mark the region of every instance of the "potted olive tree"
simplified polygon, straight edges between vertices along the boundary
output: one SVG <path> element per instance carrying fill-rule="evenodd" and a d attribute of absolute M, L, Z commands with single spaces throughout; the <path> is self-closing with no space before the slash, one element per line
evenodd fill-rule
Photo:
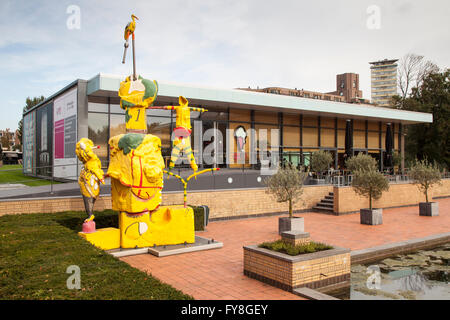
<path fill-rule="evenodd" d="M 372 203 L 373 199 L 379 199 L 384 191 L 389 190 L 389 183 L 385 176 L 374 168 L 364 170 L 362 169 L 357 170 L 354 174 L 352 182 L 352 186 L 357 193 L 365 197 L 369 197 L 369 208 L 360 208 L 360 224 L 377 225 L 382 224 L 382 208 L 373 208 Z"/>
<path fill-rule="evenodd" d="M 409 174 L 410 178 L 414 181 L 412 182 L 417 185 L 420 191 L 424 193 L 426 202 L 419 202 L 419 216 L 439 216 L 438 202 L 429 202 L 428 192 L 431 186 L 435 184 L 440 184 L 441 176 L 440 170 L 436 164 L 430 164 L 426 159 L 421 161 L 416 160 L 410 169 Z"/>
<path fill-rule="evenodd" d="M 293 217 L 293 206 L 300 198 L 303 192 L 303 184 L 308 174 L 301 169 L 300 170 L 291 165 L 287 165 L 284 167 L 279 167 L 276 173 L 264 181 L 267 187 L 266 192 L 273 195 L 276 199 L 277 202 L 289 202 L 289 217 L 279 217 L 279 234 L 286 231 L 298 230 L 299 231 L 304 231 L 304 221 L 302 217 Z"/>
<path fill-rule="evenodd" d="M 323 179 L 323 172 L 326 171 L 333 160 L 331 153 L 330 153 L 326 151 L 321 150 L 314 152 L 311 154 L 311 158 L 310 163 L 312 171 L 316 173 L 317 177 L 318 178 L 312 181 L 316 184 L 323 184 L 325 183 L 325 179 Z"/>
<path fill-rule="evenodd" d="M 374 158 L 369 155 L 363 153 L 359 153 L 359 154 L 348 159 L 345 163 L 346 166 L 349 171 L 355 172 L 359 170 L 372 170 L 370 169 L 376 170 L 377 166 L 377 162 Z"/>

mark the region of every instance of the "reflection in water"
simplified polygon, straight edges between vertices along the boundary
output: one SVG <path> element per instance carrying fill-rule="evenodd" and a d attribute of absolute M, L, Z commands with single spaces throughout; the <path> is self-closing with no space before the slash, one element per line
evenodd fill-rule
<path fill-rule="evenodd" d="M 424 292 L 429 289 L 430 289 L 430 287 L 427 283 L 427 279 L 424 275 L 420 273 L 416 273 L 416 274 L 411 275 L 404 277 L 403 277 L 398 280 L 397 281 L 401 290 L 405 291 L 409 291 Z"/>
<path fill-rule="evenodd" d="M 380 300 L 391 299 L 424 300 L 429 299 L 446 300 L 450 300 L 450 287 L 448 283 L 450 271 L 450 243 L 431 250 L 421 250 L 414 253 L 399 255 L 366 265 L 352 265 L 351 270 L 351 286 L 349 287 L 332 292 L 326 292 L 330 295 L 340 299 L 351 300 Z M 370 275 L 367 271 L 370 266 L 377 266 L 381 269 L 380 278 L 381 276 L 380 286 L 376 289 L 371 289 L 367 284 L 367 280 Z"/>

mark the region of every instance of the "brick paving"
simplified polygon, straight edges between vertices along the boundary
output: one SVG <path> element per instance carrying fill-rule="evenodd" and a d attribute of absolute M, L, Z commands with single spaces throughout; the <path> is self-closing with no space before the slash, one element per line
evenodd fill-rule
<path fill-rule="evenodd" d="M 152 274 L 153 276 L 198 299 L 216 300 L 221 299 L 249 299 L 272 300 L 303 299 L 298 296 L 247 277 L 243 275 L 243 246 L 278 239 L 278 216 L 210 222 L 205 232 L 198 232 L 198 235 L 211 238 L 223 242 L 224 248 L 159 258 L 148 254 L 120 258 L 134 267 Z M 323 242 L 355 250 L 368 248 L 385 244 L 419 238 L 450 231 L 450 199 L 439 199 L 439 217 L 419 217 L 418 206 L 389 209 L 383 209 L 383 225 L 375 226 L 360 225 L 359 214 L 352 214 L 341 216 L 335 216 L 310 212 L 295 215 L 305 217 L 305 231 L 310 233 L 312 240 Z"/>

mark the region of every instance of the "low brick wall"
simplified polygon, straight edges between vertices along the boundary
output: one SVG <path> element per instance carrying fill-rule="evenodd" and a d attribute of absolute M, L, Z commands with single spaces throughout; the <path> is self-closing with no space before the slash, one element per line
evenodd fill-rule
<path fill-rule="evenodd" d="M 244 274 L 250 277 L 280 288 L 284 290 L 291 291 L 296 288 L 303 287 L 307 287 L 313 289 L 329 286 L 344 282 L 350 281 L 350 268 L 351 264 L 350 249 L 340 248 L 336 247 L 332 249 L 309 254 L 304 254 L 296 256 L 291 256 L 262 248 L 253 245 L 244 247 Z"/>
<path fill-rule="evenodd" d="M 288 203 L 277 203 L 272 196 L 265 193 L 265 188 L 259 189 L 243 189 L 225 190 L 193 191 L 188 193 L 188 203 L 192 205 L 207 205 L 210 209 L 210 219 L 243 216 L 248 216 L 269 213 L 280 213 L 288 211 Z M 26 213 L 73 211 L 84 211 L 84 205 L 81 196 L 76 197 L 69 197 L 30 199 L 0 201 L 0 215 Z M 294 210 L 305 210 L 310 209 L 326 195 L 333 190 L 333 186 L 306 186 L 300 201 L 294 205 Z M 162 205 L 183 204 L 183 192 L 173 192 L 162 194 Z M 96 201 L 94 209 L 98 211 L 107 209 L 111 209 L 111 196 L 102 196 Z"/>
<path fill-rule="evenodd" d="M 381 198 L 373 201 L 373 207 L 378 208 L 399 207 L 401 206 L 416 205 L 420 202 L 424 202 L 425 198 L 416 185 L 409 183 L 393 183 L 387 192 L 384 192 Z M 356 212 L 363 208 L 368 208 L 369 204 L 369 200 L 356 194 L 352 187 L 334 187 L 334 214 L 342 214 Z M 450 179 L 443 179 L 441 185 L 433 186 L 429 194 L 429 198 L 450 197 Z"/>

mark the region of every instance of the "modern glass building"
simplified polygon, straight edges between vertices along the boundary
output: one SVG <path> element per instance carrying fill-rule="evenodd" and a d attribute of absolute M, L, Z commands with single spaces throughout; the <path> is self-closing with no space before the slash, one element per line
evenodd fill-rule
<path fill-rule="evenodd" d="M 332 153 L 334 160 L 333 168 L 343 168 L 344 163 L 346 123 L 351 122 L 354 153 L 365 152 L 378 159 L 382 170 L 387 126 L 391 126 L 395 151 L 401 153 L 404 145 L 404 125 L 432 122 L 432 114 L 406 111 L 361 104 L 355 104 L 233 89 L 221 89 L 158 81 L 159 90 L 155 105 L 178 105 L 178 97 L 183 94 L 189 101 L 189 105 L 205 108 L 210 111 L 201 114 L 197 112 L 191 112 L 193 152 L 200 167 L 254 168 L 260 163 L 257 155 L 255 164 L 251 150 L 257 150 L 263 142 L 278 149 L 282 158 L 296 165 L 308 165 L 311 153 L 317 150 L 326 150 Z M 24 173 L 34 175 L 66 179 L 77 179 L 80 164 L 75 155 L 75 144 L 81 137 L 88 137 L 101 148 L 96 151 L 104 167 L 108 167 L 109 155 L 108 141 L 110 137 L 125 132 L 125 114 L 119 105 L 118 88 L 124 77 L 104 74 L 99 74 L 89 80 L 76 80 L 24 114 Z M 147 110 L 148 133 L 161 137 L 163 155 L 168 164 L 170 153 L 170 137 L 175 124 L 175 115 L 169 110 Z M 214 149 L 212 161 L 204 161 L 203 152 Z M 243 140 L 235 135 L 238 127 L 245 136 Z"/>

